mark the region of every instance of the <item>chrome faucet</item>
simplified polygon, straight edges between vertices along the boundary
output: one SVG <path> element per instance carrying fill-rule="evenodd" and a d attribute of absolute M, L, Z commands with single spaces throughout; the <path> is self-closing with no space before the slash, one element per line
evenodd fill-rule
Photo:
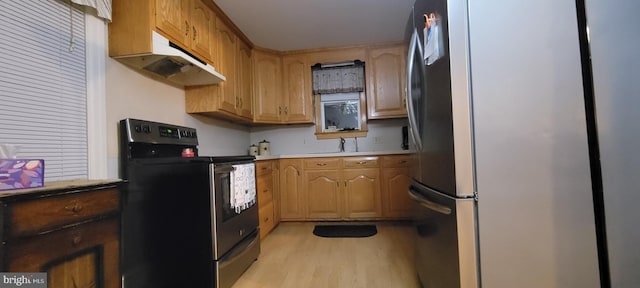
<path fill-rule="evenodd" d="M 342 137 L 340 137 L 340 142 L 339 146 L 340 152 L 345 152 L 345 142 L 346 142 L 344 138 Z"/>

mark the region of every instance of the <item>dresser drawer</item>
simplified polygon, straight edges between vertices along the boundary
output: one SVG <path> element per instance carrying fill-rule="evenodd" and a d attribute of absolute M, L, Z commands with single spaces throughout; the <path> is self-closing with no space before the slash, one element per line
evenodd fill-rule
<path fill-rule="evenodd" d="M 272 161 L 257 161 L 256 164 L 256 176 L 264 175 L 273 173 L 272 172 Z"/>
<path fill-rule="evenodd" d="M 341 163 L 342 159 L 340 158 L 309 158 L 304 160 L 304 168 L 307 169 L 338 169 L 341 167 Z"/>
<path fill-rule="evenodd" d="M 117 189 L 106 189 L 96 191 L 62 195 L 56 196 L 24 202 L 8 204 L 8 218 L 11 229 L 10 235 L 15 236 L 32 235 L 62 226 L 82 222 L 100 216 L 116 212 L 119 208 L 119 193 Z"/>
<path fill-rule="evenodd" d="M 349 157 L 344 159 L 344 168 L 374 168 L 378 167 L 379 163 L 378 162 L 378 157 Z"/>
<path fill-rule="evenodd" d="M 412 156 L 410 155 L 395 155 L 393 156 L 383 156 L 381 157 L 381 161 L 382 167 L 399 167 L 397 168 L 405 167 L 409 167 Z"/>

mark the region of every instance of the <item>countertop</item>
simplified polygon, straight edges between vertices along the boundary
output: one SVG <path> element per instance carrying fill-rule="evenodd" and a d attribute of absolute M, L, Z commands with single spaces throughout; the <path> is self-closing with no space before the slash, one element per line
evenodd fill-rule
<path fill-rule="evenodd" d="M 6 190 L 0 191 L 0 198 L 20 195 L 27 194 L 34 194 L 45 193 L 50 191 L 59 190 L 67 190 L 79 188 L 98 186 L 119 183 L 124 181 L 120 179 L 93 180 L 83 179 L 76 179 L 74 180 L 52 181 L 44 182 L 44 187 L 24 189 L 12 190 Z"/>
<path fill-rule="evenodd" d="M 409 150 L 400 150 L 396 151 L 376 151 L 354 152 L 329 152 L 317 153 L 295 154 L 280 155 L 262 156 L 256 156 L 256 160 L 260 161 L 261 160 L 286 159 L 293 158 L 306 158 L 329 157 L 338 157 L 361 156 L 369 156 L 388 155 L 405 154 L 409 154 L 413 152 Z"/>

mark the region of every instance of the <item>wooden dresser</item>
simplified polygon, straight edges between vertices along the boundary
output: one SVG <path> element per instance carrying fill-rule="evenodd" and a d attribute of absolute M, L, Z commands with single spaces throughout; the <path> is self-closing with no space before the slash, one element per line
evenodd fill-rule
<path fill-rule="evenodd" d="M 0 195 L 0 235 L 2 242 L 0 249 L 0 272 L 47 272 L 48 288 L 85 287 L 94 287 L 115 288 L 120 287 L 119 254 L 120 222 L 120 189 L 121 181 L 89 180 L 50 182 L 43 188 L 25 190 L 3 191 Z"/>

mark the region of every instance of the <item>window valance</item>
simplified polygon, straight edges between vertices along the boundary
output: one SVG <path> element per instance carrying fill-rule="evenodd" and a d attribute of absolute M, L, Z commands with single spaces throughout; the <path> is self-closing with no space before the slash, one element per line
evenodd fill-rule
<path fill-rule="evenodd" d="M 312 66 L 313 82 L 313 94 L 319 94 L 347 93 L 354 92 L 363 92 L 365 87 L 364 74 L 364 62 L 357 60 L 353 62 L 338 64 L 317 64 Z"/>

